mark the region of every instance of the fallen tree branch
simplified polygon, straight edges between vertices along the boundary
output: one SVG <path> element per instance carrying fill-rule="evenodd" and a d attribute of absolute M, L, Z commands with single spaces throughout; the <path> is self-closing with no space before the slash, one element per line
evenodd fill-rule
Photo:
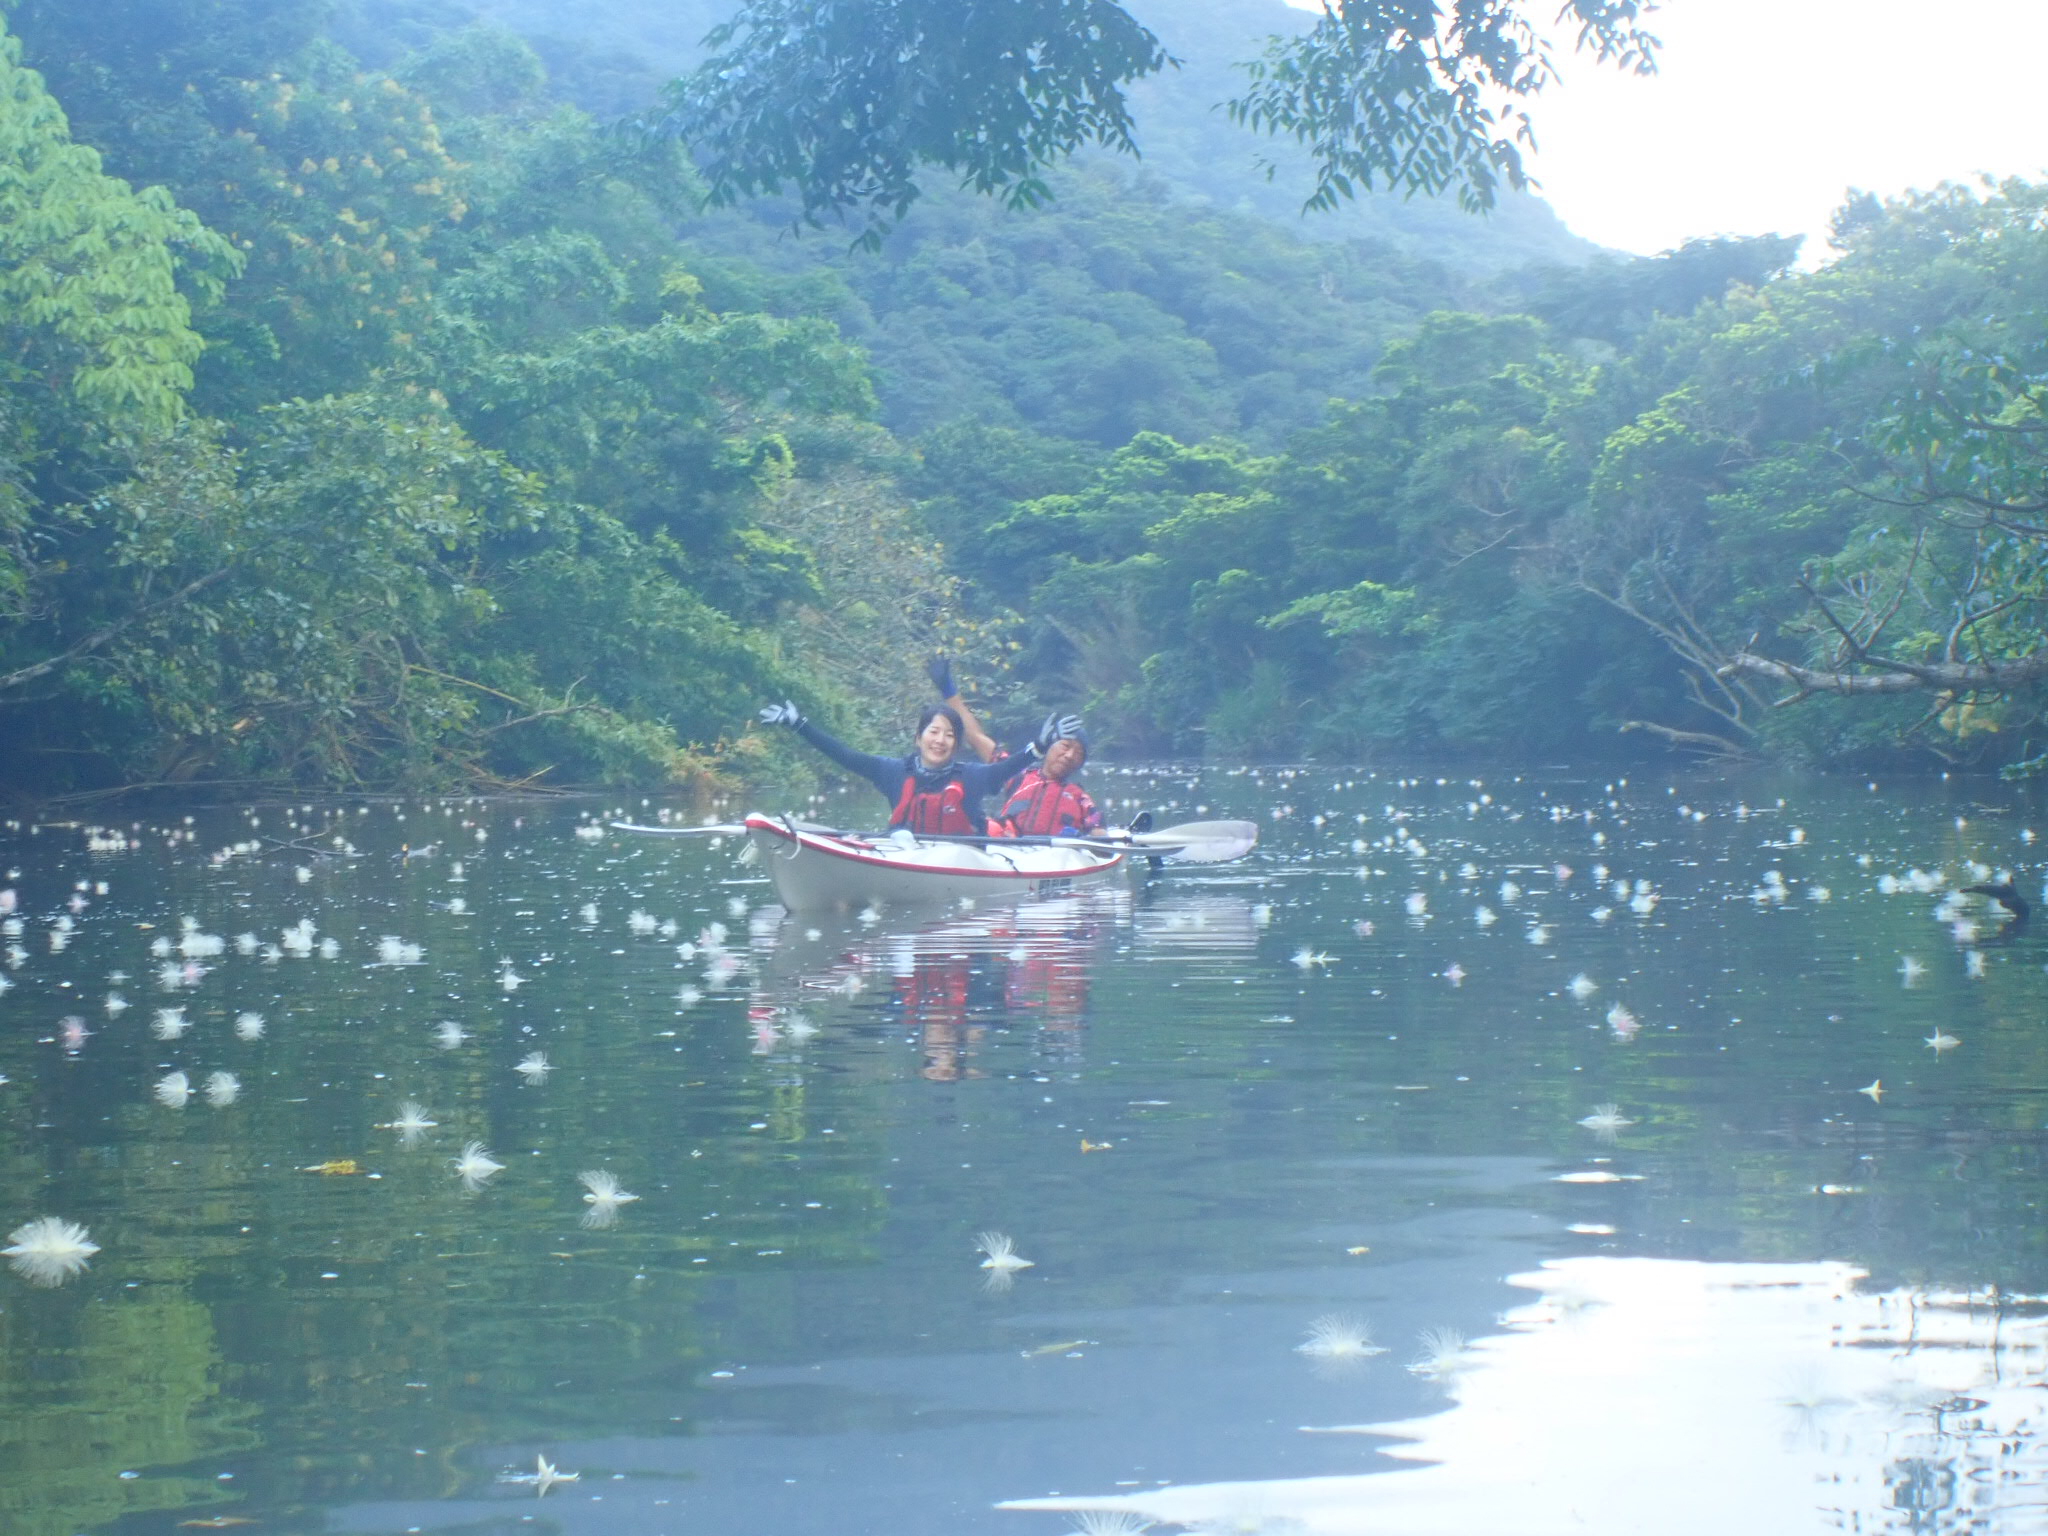
<path fill-rule="evenodd" d="M 1687 747 L 1710 752 L 1718 756 L 1747 759 L 1755 757 L 1755 752 L 1747 746 L 1715 733 L 1685 730 L 1648 721 L 1632 720 L 1623 722 L 1619 728 L 1620 732 L 1644 731 L 1661 738 L 1674 747 Z"/>
<path fill-rule="evenodd" d="M 1728 673 L 1767 678 L 1800 690 L 1800 696 L 1821 692 L 1850 696 L 1902 694 L 1926 690 L 1959 694 L 2012 691 L 2048 678 L 2048 649 L 2009 660 L 1994 662 L 1909 663 L 1881 657 L 1860 658 L 1869 665 L 1887 669 L 1876 675 L 1808 668 L 1743 651 L 1731 656 L 1722 669 Z"/>

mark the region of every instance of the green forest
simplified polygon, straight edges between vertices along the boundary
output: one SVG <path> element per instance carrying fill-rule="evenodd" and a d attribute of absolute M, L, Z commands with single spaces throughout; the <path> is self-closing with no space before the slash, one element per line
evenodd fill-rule
<path fill-rule="evenodd" d="M 689 138 L 648 126 L 717 13 L 609 7 L 610 32 L 566 37 L 543 10 L 438 0 L 0 2 L 0 324 L 0 787 L 33 798 L 129 790 L 701 787 L 805 770 L 751 725 L 757 704 L 781 696 L 872 747 L 903 740 L 931 653 L 950 654 L 976 703 L 1004 723 L 1072 705 L 1110 754 L 1377 762 L 1630 761 L 1678 752 L 1838 767 L 1913 760 L 2025 772 L 2041 761 L 2048 455 L 2048 184 L 1945 185 L 1890 202 L 1847 194 L 1820 265 L 1780 237 L 1704 240 L 1649 260 L 1595 252 L 1506 180 L 1478 200 L 1450 174 L 1413 201 L 1383 190 L 1295 219 L 1315 190 L 1218 149 L 1217 87 L 1195 67 L 1132 88 L 1142 159 L 1093 149 L 983 196 L 942 170 L 881 220 L 838 226 L 795 184 L 727 196 Z M 1218 4 L 1180 11 L 1179 54 L 1233 15 Z"/>

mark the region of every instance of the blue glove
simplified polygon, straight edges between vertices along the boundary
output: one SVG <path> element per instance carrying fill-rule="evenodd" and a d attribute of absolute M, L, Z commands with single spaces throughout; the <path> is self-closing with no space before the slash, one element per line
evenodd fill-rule
<path fill-rule="evenodd" d="M 958 694 L 948 658 L 943 655 L 935 655 L 926 664 L 927 674 L 942 700 L 950 699 Z"/>
<path fill-rule="evenodd" d="M 772 704 L 759 710 L 759 717 L 762 723 L 786 725 L 792 727 L 801 725 L 805 719 L 793 701 L 786 700 L 778 704 Z"/>
<path fill-rule="evenodd" d="M 1056 712 L 1048 712 L 1031 744 L 1032 750 L 1041 757 L 1059 736 L 1059 719 Z"/>
<path fill-rule="evenodd" d="M 1075 739 L 1081 736 L 1083 729 L 1082 717 L 1077 714 L 1070 714 L 1059 717 L 1056 728 L 1056 739 Z"/>

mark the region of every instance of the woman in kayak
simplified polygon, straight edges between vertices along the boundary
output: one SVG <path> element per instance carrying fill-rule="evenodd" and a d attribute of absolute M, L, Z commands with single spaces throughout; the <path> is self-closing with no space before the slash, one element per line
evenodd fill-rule
<path fill-rule="evenodd" d="M 1037 737 L 1017 754 L 991 763 L 961 762 L 956 754 L 963 728 L 958 713 L 943 704 L 927 709 L 919 718 L 914 751 L 899 757 L 858 752 L 806 720 L 793 702 L 785 701 L 760 710 L 762 723 L 788 725 L 802 738 L 844 768 L 874 785 L 893 805 L 889 825 L 923 833 L 978 835 L 989 831 L 981 800 L 1016 776 L 1021 765 L 1058 740 L 1065 722 L 1049 714 Z M 1075 730 L 1079 719 L 1068 717 Z"/>

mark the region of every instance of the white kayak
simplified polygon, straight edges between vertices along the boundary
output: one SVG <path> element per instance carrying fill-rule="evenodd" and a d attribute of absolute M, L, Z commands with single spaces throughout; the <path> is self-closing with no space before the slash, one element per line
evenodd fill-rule
<path fill-rule="evenodd" d="M 756 813 L 746 817 L 745 827 L 786 908 L 797 911 L 838 908 L 928 906 L 1048 894 L 1076 883 L 1110 875 L 1124 865 L 1125 853 L 1095 845 L 1063 845 L 1061 841 L 976 843 L 922 840 L 904 830 L 878 837 L 838 831 Z"/>

